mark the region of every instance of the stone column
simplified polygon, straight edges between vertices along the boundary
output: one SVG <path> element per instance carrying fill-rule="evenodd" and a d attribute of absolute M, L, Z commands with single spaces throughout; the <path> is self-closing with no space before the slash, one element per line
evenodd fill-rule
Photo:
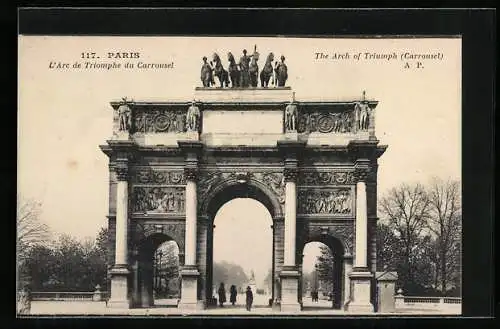
<path fill-rule="evenodd" d="M 200 308 L 200 303 L 198 303 L 198 279 L 200 275 L 197 262 L 197 223 L 198 219 L 197 208 L 197 188 L 198 166 L 198 156 L 202 146 L 201 142 L 194 140 L 188 140 L 184 141 L 178 141 L 179 148 L 185 153 L 185 160 L 184 175 L 186 180 L 185 197 L 185 240 L 184 265 L 181 271 L 181 296 L 179 304 L 179 308 L 185 311 L 195 310 Z"/>
<path fill-rule="evenodd" d="M 196 259 L 197 225 L 197 202 L 196 179 L 197 173 L 195 168 L 189 168 L 185 168 L 186 185 L 185 196 L 186 200 L 185 207 L 186 214 L 185 247 L 184 265 L 181 271 L 182 281 L 181 290 L 182 292 L 179 307 L 184 310 L 190 310 L 197 309 L 198 293 L 198 281 L 199 273 L 197 268 Z"/>
<path fill-rule="evenodd" d="M 351 299 L 346 309 L 351 312 L 364 313 L 374 312 L 374 308 L 371 302 L 371 287 L 373 276 L 367 266 L 368 231 L 366 185 L 366 179 L 369 168 L 369 160 L 357 160 L 355 166 L 355 173 L 357 181 L 356 188 L 356 209 L 355 232 L 355 245 L 354 266 L 350 276 L 352 286 Z"/>
<path fill-rule="evenodd" d="M 117 179 L 116 200 L 116 227 L 115 250 L 115 263 L 110 272 L 111 278 L 111 296 L 106 306 L 113 308 L 130 308 L 131 304 L 128 294 L 128 281 L 130 272 L 128 268 L 128 179 L 128 162 L 117 162 L 114 167 Z"/>
<path fill-rule="evenodd" d="M 295 255 L 296 257 L 296 182 L 298 171 L 296 164 L 287 166 L 287 162 L 285 162 L 285 208 L 284 263 L 283 269 L 280 274 L 281 280 L 281 311 L 294 312 L 300 311 L 301 307 L 298 301 L 299 285 L 300 274 L 297 269 Z"/>
<path fill-rule="evenodd" d="M 274 218 L 273 231 L 274 266 L 273 283 L 274 292 L 273 309 L 280 309 L 281 299 L 281 289 L 280 274 L 283 267 L 284 251 L 284 220 L 282 216 Z"/>

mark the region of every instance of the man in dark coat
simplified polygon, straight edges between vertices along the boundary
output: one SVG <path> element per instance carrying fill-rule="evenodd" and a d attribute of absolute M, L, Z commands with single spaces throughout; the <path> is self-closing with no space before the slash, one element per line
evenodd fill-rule
<path fill-rule="evenodd" d="M 235 305 L 237 293 L 237 290 L 235 285 L 231 285 L 230 290 L 230 301 L 233 306 Z"/>
<path fill-rule="evenodd" d="M 250 311 L 252 306 L 253 300 L 253 294 L 251 289 L 250 286 L 247 286 L 246 295 L 246 308 L 249 312 Z"/>
<path fill-rule="evenodd" d="M 224 283 L 221 283 L 218 290 L 219 299 L 219 303 L 220 307 L 223 307 L 223 303 L 226 302 L 226 297 L 225 292 Z"/>

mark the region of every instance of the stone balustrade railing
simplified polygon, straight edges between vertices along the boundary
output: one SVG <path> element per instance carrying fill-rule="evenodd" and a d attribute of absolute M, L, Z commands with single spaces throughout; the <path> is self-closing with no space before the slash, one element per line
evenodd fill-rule
<path fill-rule="evenodd" d="M 426 309 L 443 310 L 447 310 L 454 309 L 461 306 L 462 300 L 460 297 L 435 297 L 413 296 L 404 296 L 401 294 L 397 294 L 395 297 L 395 305 L 396 309 Z"/>
<path fill-rule="evenodd" d="M 93 292 L 31 292 L 31 300 L 34 301 L 103 301 L 107 299 L 109 292 L 97 290 Z"/>

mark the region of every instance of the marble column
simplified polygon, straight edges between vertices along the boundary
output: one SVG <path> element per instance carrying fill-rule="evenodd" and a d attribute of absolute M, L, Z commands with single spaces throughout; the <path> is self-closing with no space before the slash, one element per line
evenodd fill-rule
<path fill-rule="evenodd" d="M 181 297 L 179 307 L 184 310 L 192 310 L 198 308 L 198 281 L 199 273 L 197 268 L 196 259 L 197 225 L 197 183 L 196 185 L 197 172 L 196 168 L 185 168 L 186 185 L 185 194 L 186 201 L 185 205 L 186 217 L 185 223 L 186 227 L 185 232 L 185 246 L 184 265 L 181 271 L 182 282 L 181 287 Z"/>
<path fill-rule="evenodd" d="M 374 312 L 374 307 L 371 301 L 371 287 L 373 276 L 367 266 L 368 231 L 366 185 L 366 179 L 369 168 L 367 160 L 357 160 L 355 167 L 355 175 L 357 180 L 356 189 L 356 208 L 355 231 L 355 246 L 354 265 L 350 275 L 352 291 L 350 300 L 347 306 L 347 311 L 358 313 L 369 313 Z"/>
<path fill-rule="evenodd" d="M 128 294 L 128 282 L 130 272 L 128 268 L 128 183 L 128 164 L 125 162 L 120 162 L 115 164 L 114 168 L 117 178 L 116 201 L 116 227 L 115 250 L 115 263 L 113 267 L 110 271 L 111 279 L 111 296 L 106 306 L 113 308 L 130 308 L 131 304 Z"/>
<path fill-rule="evenodd" d="M 280 274 L 281 280 L 281 310 L 287 312 L 295 312 L 300 311 L 301 307 L 298 301 L 299 285 L 300 274 L 296 265 L 296 181 L 299 169 L 291 167 L 285 167 L 285 209 L 284 260 L 284 265 Z"/>

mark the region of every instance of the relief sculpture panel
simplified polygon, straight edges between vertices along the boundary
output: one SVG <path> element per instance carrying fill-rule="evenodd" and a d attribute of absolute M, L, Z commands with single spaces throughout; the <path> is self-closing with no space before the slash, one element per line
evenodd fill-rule
<path fill-rule="evenodd" d="M 322 111 L 303 111 L 299 113 L 298 125 L 297 130 L 300 133 L 312 133 L 316 132 L 321 133 L 356 133 L 359 131 L 367 131 L 372 124 L 373 126 L 374 115 L 373 110 L 365 101 L 354 103 L 350 109 L 340 112 L 332 110 Z"/>
<path fill-rule="evenodd" d="M 187 110 L 177 110 L 161 109 L 163 110 L 145 111 L 140 110 L 135 113 L 133 122 L 134 124 L 134 132 L 153 133 L 180 133 L 186 131 L 186 116 Z"/>
<path fill-rule="evenodd" d="M 182 187 L 150 187 L 134 186 L 132 199 L 133 207 L 133 211 L 137 213 L 183 213 L 185 209 L 185 195 L 184 197 L 185 189 Z"/>
<path fill-rule="evenodd" d="M 352 215 L 353 211 L 353 200 L 351 188 L 346 188 L 342 189 L 320 190 L 299 190 L 298 197 L 298 214 L 322 214 L 343 215 L 345 216 Z"/>

